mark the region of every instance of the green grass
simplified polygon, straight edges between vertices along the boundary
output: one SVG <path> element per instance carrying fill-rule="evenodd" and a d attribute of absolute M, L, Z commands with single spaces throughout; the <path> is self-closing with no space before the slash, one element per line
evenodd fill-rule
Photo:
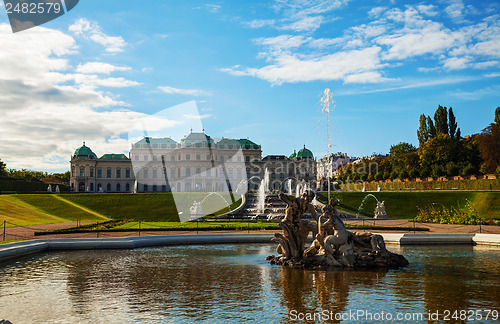
<path fill-rule="evenodd" d="M 178 222 L 179 218 L 176 204 L 189 206 L 193 200 L 201 202 L 207 195 L 207 193 L 176 193 L 174 198 L 172 193 L 144 193 L 132 194 L 121 193 L 117 194 L 109 193 L 103 193 L 99 194 L 81 194 L 63 195 L 65 199 L 96 212 L 116 220 Z M 214 211 L 215 216 L 228 212 L 230 209 L 226 207 L 221 210 L 217 210 L 222 206 L 227 206 L 225 201 L 231 201 L 227 193 L 223 198 L 213 195 L 202 204 L 203 212 Z M 242 201 L 238 200 L 230 208 L 237 208 Z"/>
<path fill-rule="evenodd" d="M 60 199 L 57 195 L 45 194 L 24 194 L 22 195 L 15 195 L 13 197 L 27 204 L 31 205 L 33 209 L 38 210 L 44 213 L 58 217 L 63 221 L 76 221 L 77 219 L 85 221 L 88 220 L 102 220 L 107 218 L 105 217 L 91 212 L 67 202 L 63 199 Z"/>
<path fill-rule="evenodd" d="M 22 242 L 22 240 L 8 240 L 6 241 L 2 241 L 1 240 L 0 245 L 3 244 L 14 243 L 18 242 Z"/>
<path fill-rule="evenodd" d="M 481 212 L 481 215 L 486 218 L 500 218 L 500 192 L 382 192 L 371 193 L 380 201 L 385 201 L 385 205 L 387 213 L 390 218 L 407 219 L 412 219 L 417 215 L 418 207 L 425 207 L 434 203 L 435 206 L 456 207 L 459 203 L 462 207 L 467 200 L 471 201 L 474 205 L 477 211 Z M 331 197 L 340 201 L 339 209 L 352 213 L 357 214 L 359 206 L 364 198 L 368 193 L 364 192 L 332 192 Z M 365 202 L 361 211 L 360 215 L 373 217 L 373 212 L 377 203 L 372 197 L 368 197 Z M 317 196 L 320 201 L 325 202 L 326 193 L 321 193 Z"/>

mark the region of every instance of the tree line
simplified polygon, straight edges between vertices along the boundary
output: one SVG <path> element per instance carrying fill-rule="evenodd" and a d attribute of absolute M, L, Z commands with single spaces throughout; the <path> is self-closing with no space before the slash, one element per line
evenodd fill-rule
<path fill-rule="evenodd" d="M 68 171 L 64 173 L 50 173 L 46 172 L 29 170 L 25 169 L 18 170 L 12 169 L 8 169 L 5 163 L 0 160 L 0 177 L 9 178 L 14 178 L 27 180 L 31 181 L 33 180 L 46 181 L 50 182 L 50 180 L 55 180 L 60 181 L 64 183 L 69 182 L 70 176 L 70 172 Z"/>
<path fill-rule="evenodd" d="M 402 179 L 422 177 L 460 176 L 465 177 L 482 174 L 500 173 L 500 106 L 495 109 L 494 122 L 483 129 L 481 133 L 463 137 L 452 108 L 443 107 L 439 105 L 434 114 L 433 118 L 424 114 L 420 116 L 417 136 L 419 143 L 418 147 L 406 142 L 402 142 L 391 146 L 389 155 L 376 155 L 362 159 L 362 163 L 345 165 L 338 171 L 338 178 L 342 180 L 382 180 L 398 178 Z M 375 164 L 377 168 L 366 168 Z"/>

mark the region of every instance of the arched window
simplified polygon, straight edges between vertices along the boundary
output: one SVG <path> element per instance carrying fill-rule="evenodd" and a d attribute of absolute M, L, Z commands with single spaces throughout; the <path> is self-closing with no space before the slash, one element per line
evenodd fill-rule
<path fill-rule="evenodd" d="M 116 191 L 119 192 L 121 191 L 121 185 L 119 182 L 116 186 Z"/>
<path fill-rule="evenodd" d="M 125 189 L 126 187 L 126 192 L 129 192 L 130 190 L 130 185 L 131 184 L 127 183 Z"/>
<path fill-rule="evenodd" d="M 109 192 L 111 191 L 111 185 L 109 182 L 106 187 L 106 191 Z"/>

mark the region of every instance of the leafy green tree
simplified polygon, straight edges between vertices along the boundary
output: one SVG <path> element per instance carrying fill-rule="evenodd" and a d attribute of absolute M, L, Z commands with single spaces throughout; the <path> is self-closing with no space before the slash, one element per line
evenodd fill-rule
<path fill-rule="evenodd" d="M 391 146 L 389 159 L 392 169 L 399 173 L 404 170 L 408 170 L 419 166 L 419 159 L 418 155 L 417 150 L 411 143 L 402 142 L 401 143 Z"/>
<path fill-rule="evenodd" d="M 448 112 L 449 120 L 448 125 L 449 123 L 449 134 L 451 138 L 460 137 L 460 130 L 457 126 L 455 115 L 454 115 L 452 107 L 450 107 Z"/>
<path fill-rule="evenodd" d="M 430 135 L 429 126 L 427 122 L 427 118 L 425 114 L 420 115 L 420 123 L 419 128 L 417 131 L 417 135 L 419 142 L 419 147 L 422 147 L 425 143 L 430 137 Z"/>
<path fill-rule="evenodd" d="M 422 169 L 429 169 L 434 171 L 434 165 L 440 165 L 443 169 L 446 164 L 450 162 L 454 162 L 458 161 L 460 150 L 460 142 L 458 139 L 454 139 L 450 138 L 448 134 L 440 134 L 433 138 L 428 140 L 419 152 L 420 166 L 421 164 Z"/>
<path fill-rule="evenodd" d="M 500 106 L 496 108 L 495 113 L 495 117 L 494 121 L 496 124 L 500 124 Z"/>
<path fill-rule="evenodd" d="M 434 114 L 434 120 L 436 132 L 436 134 L 449 134 L 448 117 L 448 112 L 446 107 L 442 107 L 440 104 Z"/>
<path fill-rule="evenodd" d="M 478 173 L 478 168 L 474 167 L 472 164 L 468 164 L 465 168 L 464 167 L 460 173 L 462 175 L 460 176 L 467 177 Z"/>
<path fill-rule="evenodd" d="M 410 178 L 416 178 L 420 176 L 420 174 L 418 170 L 419 169 L 414 168 L 410 170 L 409 175 Z"/>
<path fill-rule="evenodd" d="M 429 134 L 429 138 L 433 138 L 437 135 L 436 130 L 434 123 L 430 117 L 431 116 L 427 116 L 427 122 Z"/>
<path fill-rule="evenodd" d="M 7 175 L 6 166 L 6 164 L 0 160 L 0 176 L 4 176 Z"/>
<path fill-rule="evenodd" d="M 384 179 L 383 174 L 382 172 L 378 172 L 377 174 L 376 172 L 374 179 L 377 181 L 383 180 Z"/>
<path fill-rule="evenodd" d="M 445 172 L 443 166 L 439 165 L 433 165 L 432 167 L 431 176 L 437 178 L 435 177 L 440 177 L 445 175 Z"/>
<path fill-rule="evenodd" d="M 452 177 L 450 176 L 454 176 L 458 175 L 460 170 L 459 169 L 458 165 L 454 162 L 448 162 L 445 167 L 446 175 Z"/>
<path fill-rule="evenodd" d="M 500 164 L 500 124 L 491 123 L 488 127 L 484 129 L 478 139 L 478 145 L 481 156 L 487 168 L 487 172 L 494 172 Z"/>

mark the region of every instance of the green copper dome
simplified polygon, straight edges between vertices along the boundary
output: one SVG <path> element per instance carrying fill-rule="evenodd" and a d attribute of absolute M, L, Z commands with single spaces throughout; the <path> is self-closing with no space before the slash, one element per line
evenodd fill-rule
<path fill-rule="evenodd" d="M 76 149 L 74 154 L 74 158 L 85 158 L 96 159 L 97 157 L 95 153 L 88 147 L 85 145 L 85 141 L 82 146 Z"/>
<path fill-rule="evenodd" d="M 292 153 L 289 157 L 289 159 L 293 160 L 296 159 L 297 155 L 296 151 L 294 149 L 293 155 Z"/>
<path fill-rule="evenodd" d="M 304 144 L 304 148 L 299 150 L 297 154 L 296 153 L 296 158 L 299 159 L 314 159 L 313 153 L 308 149 L 307 149 Z"/>

